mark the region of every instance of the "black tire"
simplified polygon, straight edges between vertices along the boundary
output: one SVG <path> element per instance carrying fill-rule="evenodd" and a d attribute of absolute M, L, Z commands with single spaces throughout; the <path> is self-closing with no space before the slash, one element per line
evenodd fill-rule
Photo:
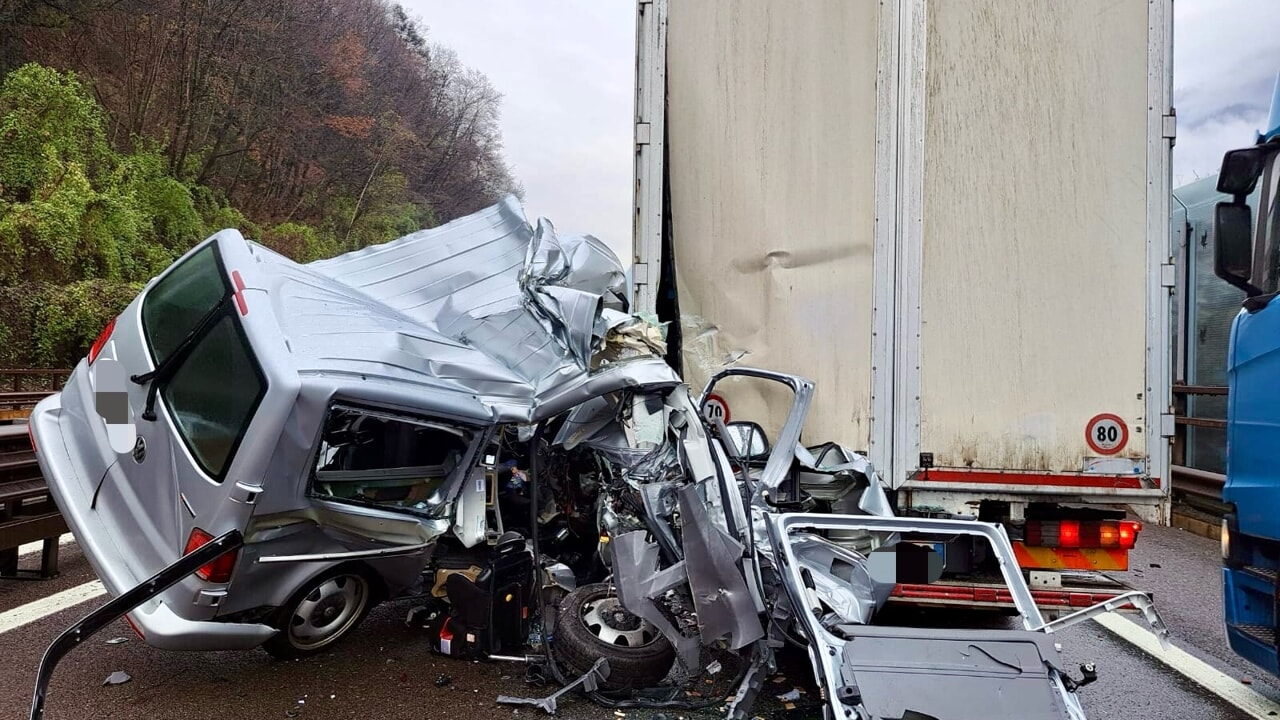
<path fill-rule="evenodd" d="M 311 579 L 301 588 L 278 610 L 272 623 L 279 631 L 263 644 L 263 648 L 276 659 L 293 659 L 311 656 L 325 651 L 360 625 L 371 609 L 379 600 L 379 585 L 371 574 L 358 566 L 346 566 L 332 569 Z"/>
<path fill-rule="evenodd" d="M 607 690 L 637 689 L 657 686 L 667 675 L 674 661 L 675 651 L 669 641 L 650 624 L 629 613 L 618 604 L 616 595 L 607 584 L 582 585 L 562 599 L 551 646 L 556 660 L 565 672 L 575 677 L 587 672 L 601 656 L 607 658 L 611 673 L 601 687 Z"/>

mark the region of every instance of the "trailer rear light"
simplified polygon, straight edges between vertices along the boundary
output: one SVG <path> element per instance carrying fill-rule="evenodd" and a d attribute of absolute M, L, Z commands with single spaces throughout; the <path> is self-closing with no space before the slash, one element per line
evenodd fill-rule
<path fill-rule="evenodd" d="M 1059 522 L 1058 543 L 1058 547 L 1071 548 L 1076 548 L 1080 546 L 1080 522 L 1071 520 L 1064 520 Z"/>
<path fill-rule="evenodd" d="M 1141 523 L 1134 521 L 1120 521 L 1118 534 L 1119 538 L 1119 546 L 1123 549 L 1132 549 L 1136 543 L 1136 536 L 1141 529 Z"/>
<path fill-rule="evenodd" d="M 91 346 L 88 353 L 88 363 L 91 364 L 96 360 L 109 339 L 114 329 L 115 323 L 115 319 L 111 319 L 101 333 Z"/>
<path fill-rule="evenodd" d="M 226 583 L 230 581 L 237 557 L 238 551 L 231 551 L 219 557 L 212 562 L 198 569 L 195 574 L 202 579 L 212 583 Z M 188 554 L 214 539 L 211 535 L 199 528 L 193 528 L 191 532 L 184 551 L 184 555 Z"/>
<path fill-rule="evenodd" d="M 1024 544 L 1028 546 L 1067 548 L 1114 548 L 1128 550 L 1134 547 L 1137 533 L 1141 528 L 1140 523 L 1133 521 L 1091 521 L 1062 520 L 1058 521 L 1029 521 L 1024 528 Z"/>

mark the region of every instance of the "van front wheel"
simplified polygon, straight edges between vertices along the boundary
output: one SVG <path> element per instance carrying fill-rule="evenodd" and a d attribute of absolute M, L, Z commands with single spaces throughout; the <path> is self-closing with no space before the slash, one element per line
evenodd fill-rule
<path fill-rule="evenodd" d="M 264 643 L 264 649 L 278 659 L 293 659 L 316 654 L 336 642 L 361 623 L 373 605 L 373 586 L 367 577 L 356 569 L 340 568 L 334 571 L 317 576 L 300 589 L 277 614 L 275 625 L 280 631 Z"/>

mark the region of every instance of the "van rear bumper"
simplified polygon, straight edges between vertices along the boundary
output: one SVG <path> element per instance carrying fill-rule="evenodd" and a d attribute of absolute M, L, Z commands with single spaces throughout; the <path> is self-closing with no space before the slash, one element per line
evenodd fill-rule
<path fill-rule="evenodd" d="M 29 421 L 37 450 L 36 455 L 48 488 L 83 553 L 111 596 L 115 598 L 147 579 L 137 577 L 124 559 L 123 552 L 110 531 L 91 508 L 92 486 L 84 482 L 71 459 L 63 437 L 61 393 L 56 393 L 40 402 L 32 412 Z M 172 650 L 236 650 L 256 647 L 276 633 L 276 629 L 266 625 L 191 620 L 180 617 L 162 600 L 154 599 L 131 611 L 128 616 L 147 644 L 158 648 Z"/>

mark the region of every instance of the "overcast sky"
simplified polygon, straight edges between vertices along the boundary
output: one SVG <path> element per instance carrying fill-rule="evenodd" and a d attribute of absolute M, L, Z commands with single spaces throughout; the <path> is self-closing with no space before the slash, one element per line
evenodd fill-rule
<path fill-rule="evenodd" d="M 1178 137 L 1174 152 L 1174 187 L 1204 176 L 1215 174 L 1225 151 L 1251 144 L 1266 120 L 1276 76 L 1280 69 L 1280 3 L 1273 0 L 1176 0 L 1175 5 L 1175 105 L 1178 115 Z"/>
<path fill-rule="evenodd" d="M 630 243 L 635 0 L 401 0 L 407 9 L 427 24 L 429 37 L 456 50 L 461 61 L 485 73 L 504 95 L 502 126 L 508 159 L 526 189 L 525 206 L 531 220 L 540 215 L 550 217 L 562 232 L 589 232 L 608 242 L 625 259 Z M 1215 172 L 1225 150 L 1251 143 L 1266 118 L 1276 72 L 1280 70 L 1280 0 L 1177 0 L 1175 4 L 1175 103 L 1179 117 L 1179 135 L 1174 154 L 1174 187 Z"/>
<path fill-rule="evenodd" d="M 635 0 L 400 0 L 404 7 L 427 26 L 429 39 L 455 49 L 461 62 L 484 73 L 504 96 L 501 123 L 507 159 L 525 188 L 525 211 L 531 222 L 543 215 L 554 222 L 559 233 L 590 233 L 607 242 L 626 262 L 631 240 L 631 200 Z"/>

